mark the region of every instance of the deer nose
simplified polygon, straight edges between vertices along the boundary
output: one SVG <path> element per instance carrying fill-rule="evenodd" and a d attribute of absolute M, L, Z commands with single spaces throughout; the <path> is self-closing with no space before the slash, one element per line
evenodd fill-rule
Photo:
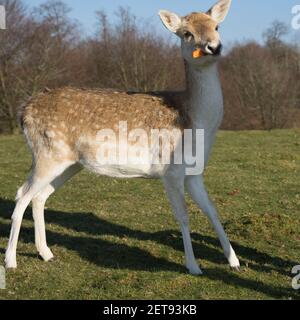
<path fill-rule="evenodd" d="M 208 51 L 212 53 L 214 55 L 220 55 L 222 51 L 222 47 L 223 47 L 221 43 L 220 42 L 217 46 L 213 46 L 208 44 L 207 47 Z"/>

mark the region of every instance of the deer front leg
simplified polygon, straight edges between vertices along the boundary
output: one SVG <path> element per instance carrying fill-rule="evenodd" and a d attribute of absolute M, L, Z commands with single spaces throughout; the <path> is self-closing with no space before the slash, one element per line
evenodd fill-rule
<path fill-rule="evenodd" d="M 199 207 L 203 212 L 203 213 L 207 215 L 213 225 L 215 230 L 218 235 L 220 241 L 224 251 L 225 256 L 228 260 L 231 267 L 238 270 L 240 267 L 240 263 L 230 243 L 221 223 L 219 219 L 217 211 L 215 207 L 209 198 L 208 194 L 205 187 L 202 176 L 190 176 L 186 178 L 186 184 L 187 190 L 192 198 Z"/>
<path fill-rule="evenodd" d="M 175 216 L 180 226 L 183 238 L 184 248 L 185 252 L 186 266 L 189 271 L 192 275 L 201 275 L 202 272 L 197 263 L 195 258 L 190 234 L 189 225 L 189 219 L 187 211 L 186 204 L 184 196 L 184 181 L 179 179 L 175 176 L 166 176 L 164 180 L 165 189 L 167 193 L 169 199 Z"/>

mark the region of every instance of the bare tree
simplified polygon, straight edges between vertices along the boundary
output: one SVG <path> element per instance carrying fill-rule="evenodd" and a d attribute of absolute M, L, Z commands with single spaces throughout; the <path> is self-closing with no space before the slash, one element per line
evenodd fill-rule
<path fill-rule="evenodd" d="M 66 83 L 67 63 L 67 58 L 75 37 L 76 28 L 67 17 L 68 9 L 62 2 L 50 0 L 39 8 L 35 9 L 30 15 L 20 0 L 0 0 L 0 4 L 2 4 L 6 7 L 7 15 L 7 30 L 1 31 L 0 36 L 1 47 L 0 48 L 0 117 L 8 123 L 10 131 L 13 132 L 17 127 L 16 114 L 19 104 L 46 86 L 58 86 Z"/>
<path fill-rule="evenodd" d="M 275 20 L 267 30 L 263 33 L 263 37 L 267 46 L 270 48 L 275 49 L 283 45 L 283 37 L 284 37 L 289 34 L 289 29 L 287 25 L 281 21 Z"/>
<path fill-rule="evenodd" d="M 97 73 L 95 76 L 97 85 L 102 86 L 104 85 L 129 90 L 144 91 L 168 89 L 180 86 L 180 83 L 174 81 L 174 79 L 179 79 L 182 71 L 181 65 L 180 52 L 178 46 L 173 43 L 167 41 L 156 33 L 154 28 L 146 28 L 142 24 L 138 23 L 136 17 L 130 13 L 129 9 L 120 8 L 117 14 L 118 22 L 113 27 L 109 24 L 105 12 L 97 12 L 98 26 L 99 30 L 95 38 L 90 42 L 91 46 L 92 63 Z"/>
<path fill-rule="evenodd" d="M 224 60 L 222 66 L 223 82 L 225 90 L 226 102 L 226 113 L 225 117 L 224 128 L 237 129 L 262 129 L 285 128 L 293 126 L 294 120 L 294 116 L 297 112 L 297 105 L 299 108 L 299 101 L 297 97 L 299 94 L 299 74 L 297 64 L 299 61 L 299 53 L 292 48 L 283 44 L 279 47 L 273 48 L 263 47 L 255 43 L 250 43 L 245 45 L 235 46 Z"/>
<path fill-rule="evenodd" d="M 17 74 L 17 67 L 22 59 L 22 53 L 28 39 L 28 35 L 27 31 L 29 26 L 29 22 L 26 15 L 26 9 L 20 0 L 0 0 L 0 5 L 4 5 L 6 9 L 7 29 L 5 30 L 0 30 L 0 44 L 1 42 L 0 51 L 0 120 L 4 120 L 8 123 L 10 131 L 13 132 L 16 127 L 16 120 L 15 116 L 16 110 L 16 104 L 19 94 L 18 90 L 15 88 L 14 77 L 13 75 Z"/>

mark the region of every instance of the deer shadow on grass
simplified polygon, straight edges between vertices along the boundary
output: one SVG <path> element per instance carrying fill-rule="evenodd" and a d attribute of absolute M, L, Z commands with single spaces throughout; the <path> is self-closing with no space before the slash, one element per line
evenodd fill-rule
<path fill-rule="evenodd" d="M 145 250 L 119 243 L 97 238 L 94 236 L 114 236 L 123 239 L 129 238 L 144 241 L 151 241 L 174 249 L 183 252 L 183 244 L 180 232 L 176 230 L 169 230 L 154 232 L 135 230 L 102 219 L 91 213 L 69 213 L 50 210 L 45 210 L 46 223 L 56 225 L 72 231 L 72 235 L 55 232 L 47 228 L 47 239 L 49 246 L 59 246 L 76 252 L 83 258 L 90 262 L 102 267 L 146 271 L 162 271 L 187 272 L 183 266 L 165 259 L 155 257 Z M 276 272 L 286 276 L 292 276 L 285 270 L 298 264 L 297 262 L 283 259 L 233 242 L 234 247 L 243 264 L 243 259 L 256 262 L 249 264 L 248 268 L 258 272 L 269 273 Z M 238 274 L 223 269 L 205 269 L 205 276 L 210 279 L 222 281 L 226 284 L 238 286 L 264 293 L 275 298 L 287 296 L 293 297 L 297 294 L 290 288 L 279 288 L 265 284 L 261 281 L 245 279 Z M 192 236 L 196 257 L 218 264 L 228 264 L 221 252 L 219 241 L 215 238 L 193 232 Z M 13 201 L 0 199 L 0 218 L 9 219 L 15 205 Z M 34 228 L 22 227 L 19 239 L 25 243 L 34 243 Z M 8 237 L 10 229 L 10 224 L 0 224 L 0 236 Z M 30 207 L 25 214 L 24 219 L 32 220 Z M 86 234 L 73 236 L 74 232 Z M 25 256 L 36 257 L 33 253 Z M 0 249 L 0 253 L 4 253 L 4 249 Z"/>
<path fill-rule="evenodd" d="M 106 240 L 88 236 L 75 234 L 77 232 L 89 234 L 93 236 L 110 235 L 123 235 L 120 231 L 121 226 L 111 224 L 107 222 L 101 227 L 96 217 L 90 213 L 71 213 L 71 216 L 67 217 L 70 214 L 56 211 L 45 210 L 45 215 L 48 226 L 47 231 L 47 240 L 49 247 L 54 246 L 62 247 L 78 253 L 84 259 L 96 265 L 109 268 L 151 271 L 159 271 L 163 270 L 167 271 L 184 272 L 185 270 L 183 266 L 170 262 L 165 259 L 155 257 L 148 252 L 137 247 L 128 246 L 125 244 L 117 243 Z M 0 199 L 0 218 L 9 219 L 14 206 L 14 202 Z M 24 243 L 30 243 L 34 244 L 34 227 L 22 227 L 21 230 L 19 240 Z M 8 239 L 11 225 L 0 223 L 0 237 L 4 237 Z M 72 232 L 72 234 L 64 234 L 51 230 L 50 224 L 54 224 L 66 228 Z M 25 211 L 24 220 L 32 220 L 31 207 Z M 28 255 L 26 252 L 25 256 L 33 257 L 37 258 L 37 253 Z M 95 232 L 95 227 L 99 227 L 97 235 Z M 0 253 L 5 253 L 4 248 L 1 248 Z M 23 255 L 19 249 L 16 254 Z M 90 230 L 87 228 L 90 222 Z M 74 222 L 70 221 L 74 218 Z"/>

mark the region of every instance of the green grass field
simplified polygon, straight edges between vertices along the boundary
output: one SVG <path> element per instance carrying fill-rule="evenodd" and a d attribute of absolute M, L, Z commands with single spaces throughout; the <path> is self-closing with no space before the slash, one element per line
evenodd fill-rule
<path fill-rule="evenodd" d="M 0 299 L 299 299 L 300 293 L 291 288 L 291 268 L 300 263 L 300 131 L 290 130 L 267 132 L 221 132 L 206 174 L 206 182 L 211 196 L 215 201 L 225 228 L 242 263 L 241 273 L 231 271 L 223 255 L 218 241 L 207 219 L 189 199 L 189 206 L 193 242 L 196 255 L 205 273 L 201 278 L 188 275 L 183 265 L 183 246 L 180 232 L 170 209 L 160 181 L 140 180 L 118 180 L 98 177 L 87 172 L 82 172 L 55 194 L 48 202 L 46 214 L 48 243 L 55 255 L 55 260 L 46 264 L 38 258 L 34 244 L 34 234 L 31 208 L 26 212 L 18 248 L 18 270 L 7 272 L 7 290 L 0 290 Z M 10 228 L 10 217 L 14 207 L 14 199 L 17 189 L 24 181 L 31 163 L 30 154 L 21 136 L 0 136 L 0 266 L 3 262 Z"/>

